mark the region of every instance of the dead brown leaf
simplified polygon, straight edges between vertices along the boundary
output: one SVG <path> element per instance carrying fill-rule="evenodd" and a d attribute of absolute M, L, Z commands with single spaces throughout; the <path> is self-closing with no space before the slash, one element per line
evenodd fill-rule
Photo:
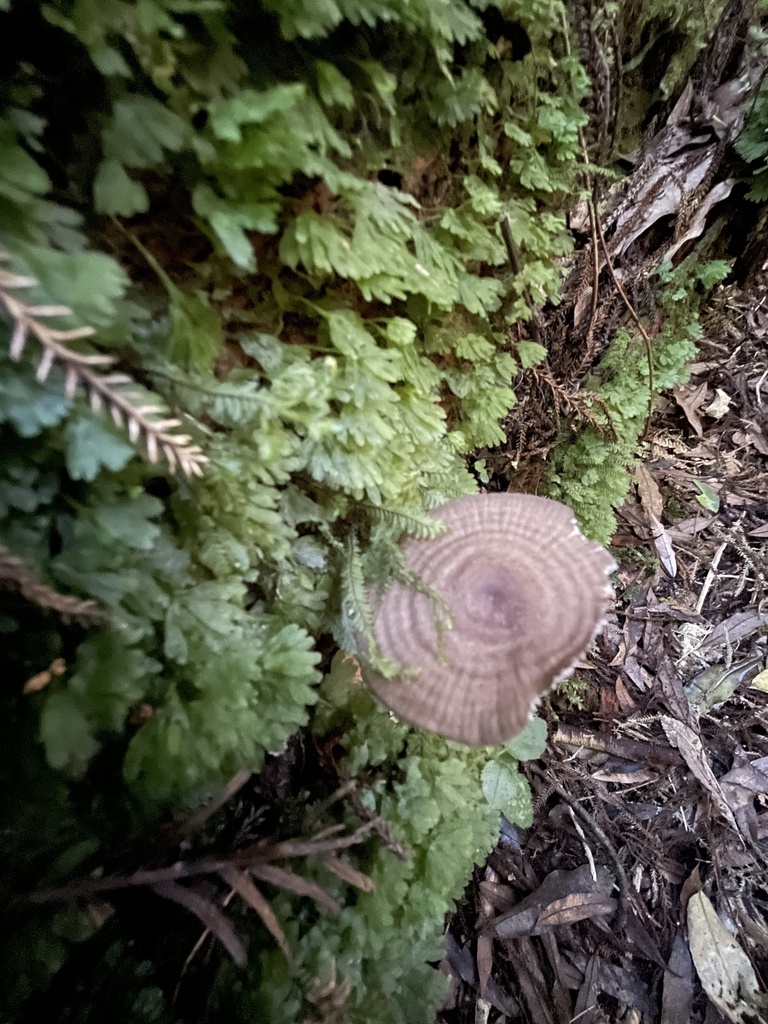
<path fill-rule="evenodd" d="M 574 893 L 559 900 L 552 901 L 541 914 L 537 922 L 534 934 L 539 934 L 542 930 L 563 925 L 569 925 L 581 920 L 612 915 L 616 911 L 618 904 L 616 900 L 596 892 L 590 893 Z"/>
<path fill-rule="evenodd" d="M 768 794 L 768 756 L 749 762 L 742 750 L 737 756 L 738 763 L 719 780 L 723 794 L 734 814 L 743 834 L 757 838 L 757 815 L 755 805 L 755 796 Z"/>
<path fill-rule="evenodd" d="M 480 996 L 485 997 L 493 965 L 492 937 L 480 934 L 477 939 L 476 954 Z"/>
<path fill-rule="evenodd" d="M 709 793 L 716 807 L 734 831 L 739 832 L 737 822 L 706 757 L 700 737 L 686 724 L 668 716 L 661 716 L 661 724 L 671 744 L 677 747 L 693 774 Z"/>
<path fill-rule="evenodd" d="M 675 578 L 677 574 L 677 563 L 672 541 L 666 529 L 660 521 L 653 513 L 649 513 L 649 518 L 654 545 L 661 564 L 664 569 L 671 578 Z"/>
<path fill-rule="evenodd" d="M 23 694 L 37 693 L 44 689 L 51 681 L 54 676 L 62 676 L 66 670 L 66 661 L 62 658 L 56 658 L 46 669 L 30 677 L 25 683 L 22 690 Z"/>
<path fill-rule="evenodd" d="M 692 1012 L 694 992 L 694 969 L 687 943 L 681 929 L 676 934 L 668 964 L 664 976 L 661 1018 L 661 1024 L 681 1024 L 692 1019 Z"/>
<path fill-rule="evenodd" d="M 254 877 L 300 896 L 307 896 L 336 916 L 342 911 L 339 904 L 318 884 L 313 881 L 277 865 L 256 863 L 250 867 L 250 873 Z"/>
<path fill-rule="evenodd" d="M 733 440 L 735 444 L 741 447 L 753 446 L 760 454 L 768 455 L 768 439 L 756 422 L 752 421 L 744 422 L 744 429 L 735 431 L 733 435 Z"/>
<path fill-rule="evenodd" d="M 642 465 L 638 465 L 635 470 L 635 482 L 642 507 L 648 516 L 661 517 L 663 510 L 663 499 L 656 480 L 646 467 Z"/>
<path fill-rule="evenodd" d="M 704 653 L 720 647 L 735 644 L 761 629 L 768 621 L 768 614 L 753 609 L 735 613 L 719 623 L 703 643 L 701 648 Z"/>
<path fill-rule="evenodd" d="M 703 437 L 703 426 L 698 413 L 706 400 L 708 387 L 706 383 L 694 384 L 690 383 L 676 386 L 673 390 L 673 394 L 678 404 L 682 409 L 688 421 L 699 438 Z"/>
<path fill-rule="evenodd" d="M 499 938 L 513 938 L 540 933 L 542 929 L 556 926 L 560 918 L 565 921 L 569 914 L 574 914 L 573 920 L 580 920 L 588 917 L 603 916 L 616 908 L 616 904 L 609 896 L 614 884 L 613 875 L 604 867 L 598 867 L 594 879 L 588 865 L 584 865 L 571 871 L 558 869 L 547 875 L 539 888 L 506 913 L 488 923 L 484 931 L 493 930 Z"/>

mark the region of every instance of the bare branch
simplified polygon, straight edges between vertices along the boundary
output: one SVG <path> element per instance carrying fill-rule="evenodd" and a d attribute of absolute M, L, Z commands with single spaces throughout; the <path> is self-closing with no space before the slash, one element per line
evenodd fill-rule
<path fill-rule="evenodd" d="M 33 572 L 21 558 L 12 554 L 6 546 L 0 545 L 0 585 L 10 588 L 16 588 L 26 600 L 45 610 L 55 611 L 64 621 L 75 620 L 86 626 L 102 625 L 108 621 L 108 614 L 92 600 L 84 600 L 71 595 L 64 595 L 39 581 Z"/>

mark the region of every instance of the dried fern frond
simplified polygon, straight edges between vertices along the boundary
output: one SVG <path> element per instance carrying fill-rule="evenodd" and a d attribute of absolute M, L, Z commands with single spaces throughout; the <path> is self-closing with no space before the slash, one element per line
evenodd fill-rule
<path fill-rule="evenodd" d="M 550 371 L 532 365 L 528 370 L 540 385 L 544 385 L 551 391 L 554 401 L 554 407 L 559 419 L 559 408 L 560 404 L 568 414 L 576 415 L 587 422 L 602 433 L 607 435 L 615 440 L 617 436 L 609 410 L 604 400 L 600 395 L 593 391 L 571 392 L 554 378 Z M 590 403 L 598 406 L 606 418 L 606 422 L 601 421 L 596 418 L 590 407 Z"/>
<path fill-rule="evenodd" d="M 17 589 L 26 600 L 45 610 L 55 611 L 65 622 L 74 620 L 85 626 L 102 625 L 108 621 L 108 614 L 92 600 L 84 600 L 71 595 L 64 595 L 40 582 L 26 563 L 4 546 L 0 544 L 0 585 L 9 588 Z"/>
<path fill-rule="evenodd" d="M 176 418 L 157 419 L 158 414 L 166 412 L 162 405 L 143 404 L 143 398 L 125 387 L 136 384 L 128 375 L 117 372 L 101 372 L 114 365 L 114 357 L 101 354 L 82 354 L 69 348 L 67 343 L 95 335 L 94 327 L 85 326 L 67 330 L 56 329 L 43 321 L 51 318 L 72 315 L 72 309 L 63 305 L 30 305 L 12 293 L 38 285 L 36 279 L 12 273 L 0 267 L 0 302 L 14 323 L 9 352 L 12 359 L 17 362 L 22 356 L 30 335 L 34 336 L 43 350 L 36 369 L 36 378 L 43 383 L 56 361 L 65 369 L 65 391 L 71 399 L 79 386 L 83 388 L 92 410 L 98 415 L 106 406 L 117 428 L 126 427 L 130 441 L 136 446 L 139 440 L 143 440 L 143 449 L 150 462 L 155 463 L 164 455 L 172 471 L 178 466 L 187 477 L 203 475 L 202 465 L 209 460 L 188 435 L 173 433 L 182 423 Z M 8 261 L 11 255 L 0 247 L 0 262 Z"/>

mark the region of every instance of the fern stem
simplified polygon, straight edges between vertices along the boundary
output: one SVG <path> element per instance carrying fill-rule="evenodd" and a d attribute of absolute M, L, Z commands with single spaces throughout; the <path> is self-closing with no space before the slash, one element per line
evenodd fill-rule
<path fill-rule="evenodd" d="M 178 466 L 187 477 L 203 475 L 202 465 L 209 460 L 188 435 L 168 432 L 182 425 L 176 418 L 154 419 L 155 414 L 165 412 L 164 406 L 154 404 L 136 404 L 142 401 L 137 395 L 121 388 L 134 383 L 131 377 L 122 373 L 101 373 L 95 367 L 107 370 L 115 365 L 115 357 L 103 354 L 87 354 L 74 351 L 65 343 L 92 337 L 96 332 L 92 326 L 84 326 L 62 330 L 41 322 L 46 318 L 73 315 L 71 308 L 63 305 L 31 305 L 12 295 L 13 291 L 34 287 L 39 283 L 35 278 L 19 275 L 0 269 L 0 303 L 5 309 L 13 324 L 9 352 L 12 361 L 19 361 L 23 355 L 29 335 L 33 335 L 42 347 L 42 353 L 36 367 L 36 379 L 42 383 L 47 379 L 54 364 L 59 362 L 65 369 L 65 393 L 71 400 L 79 386 L 84 386 L 92 412 L 99 414 L 105 406 L 109 410 L 113 421 L 118 428 L 126 427 L 132 445 L 143 437 L 146 456 L 153 464 L 163 455 L 172 471 Z M 11 255 L 0 247 L 0 260 L 8 261 Z"/>

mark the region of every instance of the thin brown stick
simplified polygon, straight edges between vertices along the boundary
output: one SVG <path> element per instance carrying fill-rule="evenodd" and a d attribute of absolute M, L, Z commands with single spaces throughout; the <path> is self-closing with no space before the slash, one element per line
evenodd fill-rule
<path fill-rule="evenodd" d="M 250 769 L 241 769 L 229 781 L 219 794 L 193 814 L 179 829 L 180 836 L 188 837 L 197 831 L 243 787 L 251 777 L 253 773 Z"/>
<path fill-rule="evenodd" d="M 139 870 L 130 875 L 113 875 L 97 879 L 83 879 L 58 888 L 44 889 L 13 897 L 10 902 L 16 904 L 29 903 L 38 905 L 91 897 L 95 894 L 142 886 L 155 886 L 197 876 L 218 873 L 232 867 L 247 868 L 254 864 L 270 862 L 275 860 L 329 853 L 349 848 L 360 843 L 376 830 L 378 818 L 363 824 L 353 833 L 341 837 L 300 841 L 291 840 L 276 844 L 261 843 L 236 852 L 232 857 L 219 859 L 210 858 L 193 861 L 179 861 L 167 867 Z"/>
<path fill-rule="evenodd" d="M 211 930 L 206 927 L 198 938 L 187 957 L 181 969 L 177 983 L 175 987 L 171 1002 L 172 1009 L 176 1005 L 184 978 L 192 962 L 202 947 L 208 937 L 212 935 Z M 236 894 L 234 889 L 232 889 L 224 898 L 221 905 L 222 909 L 227 907 Z"/>
<path fill-rule="evenodd" d="M 231 922 L 214 903 L 202 897 L 193 890 L 170 881 L 153 885 L 152 889 L 159 895 L 182 906 L 197 917 L 200 922 L 220 941 L 236 964 L 241 967 L 246 967 L 247 955 L 244 947 Z"/>
<path fill-rule="evenodd" d="M 39 580 L 23 559 L 13 554 L 7 547 L 0 545 L 0 586 L 18 589 L 19 593 L 29 602 L 46 611 L 54 611 L 66 622 L 74 620 L 85 626 L 105 625 L 109 620 L 109 614 L 92 599 L 82 599 L 72 595 L 63 595 Z"/>

